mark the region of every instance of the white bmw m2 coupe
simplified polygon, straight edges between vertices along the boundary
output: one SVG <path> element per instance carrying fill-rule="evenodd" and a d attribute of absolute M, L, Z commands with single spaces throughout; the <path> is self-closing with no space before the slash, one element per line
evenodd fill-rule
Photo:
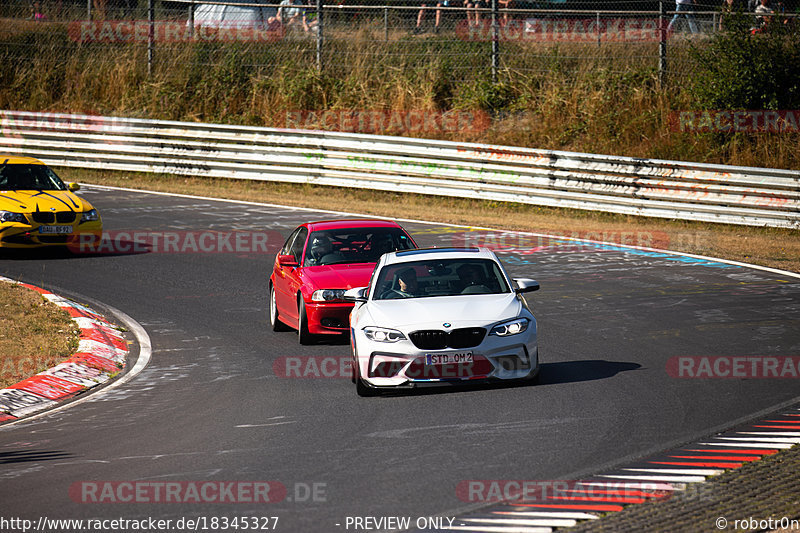
<path fill-rule="evenodd" d="M 421 386 L 462 384 L 479 380 L 536 380 L 539 370 L 536 320 L 521 294 L 539 289 L 539 283 L 531 279 L 510 279 L 497 257 L 491 250 L 483 248 L 434 248 L 399 251 L 383 255 L 377 264 L 368 287 L 349 289 L 343 297 L 356 303 L 350 316 L 353 377 L 359 395 L 366 396 L 395 388 L 412 388 Z"/>

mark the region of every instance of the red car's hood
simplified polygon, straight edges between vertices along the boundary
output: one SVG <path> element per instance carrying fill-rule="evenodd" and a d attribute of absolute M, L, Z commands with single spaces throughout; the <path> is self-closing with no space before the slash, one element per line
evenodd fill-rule
<path fill-rule="evenodd" d="M 375 267 L 376 263 L 351 263 L 349 264 L 340 264 L 308 267 L 304 268 L 302 276 L 306 278 L 307 281 L 318 289 L 347 289 L 367 286 L 373 271 Z"/>

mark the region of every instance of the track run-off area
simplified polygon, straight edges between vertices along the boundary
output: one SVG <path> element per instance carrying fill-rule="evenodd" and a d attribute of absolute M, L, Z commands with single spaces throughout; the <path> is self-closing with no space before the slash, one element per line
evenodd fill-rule
<path fill-rule="evenodd" d="M 478 387 L 360 399 L 349 379 L 349 343 L 337 338 L 302 347 L 293 333 L 273 333 L 268 326 L 268 279 L 276 253 L 291 230 L 305 221 L 347 217 L 329 212 L 85 186 L 81 191 L 101 213 L 108 239 L 100 254 L 43 252 L 1 255 L 0 274 L 80 300 L 81 296 L 120 310 L 144 327 L 153 347 L 149 364 L 135 377 L 112 389 L 94 394 L 74 407 L 0 428 L 0 495 L 3 516 L 30 519 L 160 519 L 186 530 L 222 529 L 220 519 L 248 521 L 249 529 L 306 532 L 355 531 L 353 517 L 412 517 L 453 517 L 488 503 L 460 489 L 466 482 L 525 480 L 537 483 L 576 479 L 722 431 L 797 401 L 800 381 L 800 277 L 788 273 L 634 247 L 401 220 L 420 246 L 487 245 L 495 250 L 512 276 L 538 279 L 542 290 L 525 296 L 538 320 L 542 382 L 532 386 Z M 622 243 L 668 248 L 657 236 L 632 235 Z"/>

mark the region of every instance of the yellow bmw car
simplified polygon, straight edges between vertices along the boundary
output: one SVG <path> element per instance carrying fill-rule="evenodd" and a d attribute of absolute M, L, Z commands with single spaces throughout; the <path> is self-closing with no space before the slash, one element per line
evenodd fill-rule
<path fill-rule="evenodd" d="M 80 186 L 76 183 L 66 184 L 45 164 L 34 158 L 5 155 L 0 155 L 0 248 L 27 248 L 44 246 L 92 244 L 102 237 L 102 221 L 96 209 L 88 201 L 73 194 Z"/>

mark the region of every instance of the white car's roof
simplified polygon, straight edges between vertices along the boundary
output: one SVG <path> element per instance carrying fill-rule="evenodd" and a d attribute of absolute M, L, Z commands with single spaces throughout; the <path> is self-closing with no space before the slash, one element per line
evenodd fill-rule
<path fill-rule="evenodd" d="M 487 248 L 429 248 L 425 249 L 414 249 L 398 251 L 385 254 L 382 258 L 383 266 L 388 265 L 419 261 L 454 259 L 488 259 L 497 262 L 498 260 L 494 252 Z"/>

